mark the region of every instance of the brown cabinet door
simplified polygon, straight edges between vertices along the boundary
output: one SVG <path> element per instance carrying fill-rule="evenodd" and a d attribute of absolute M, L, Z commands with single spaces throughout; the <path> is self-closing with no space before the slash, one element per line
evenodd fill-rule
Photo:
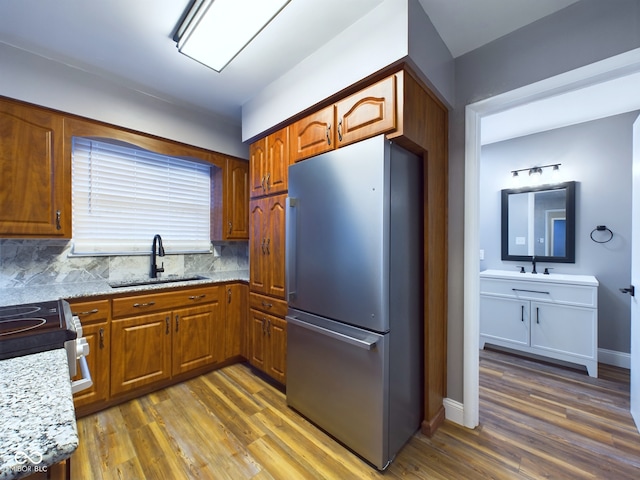
<path fill-rule="evenodd" d="M 86 358 L 87 365 L 89 369 L 93 383 L 93 385 L 89 388 L 73 395 L 75 408 L 107 401 L 109 394 L 110 350 L 110 325 L 105 322 L 103 323 L 94 323 L 87 325 L 83 325 L 83 335 L 89 346 L 89 354 Z M 76 380 L 80 379 L 82 375 L 79 364 L 77 364 L 77 375 L 71 379 Z"/>
<path fill-rule="evenodd" d="M 336 103 L 336 114 L 338 123 L 336 134 L 338 147 L 380 134 L 392 131 L 396 128 L 396 79 L 395 74 Z"/>
<path fill-rule="evenodd" d="M 269 360 L 267 373 L 273 378 L 283 384 L 286 384 L 286 362 L 287 340 L 287 321 L 281 318 L 273 316 L 267 316 L 267 334 L 269 346 Z"/>
<path fill-rule="evenodd" d="M 266 163 L 267 156 L 266 147 L 266 137 L 251 144 L 249 150 L 250 158 L 249 162 L 250 166 L 250 194 L 251 198 L 266 195 L 265 173 L 267 168 Z"/>
<path fill-rule="evenodd" d="M 268 315 L 251 308 L 249 316 L 249 360 L 252 365 L 266 372 L 267 366 L 267 337 L 266 332 Z"/>
<path fill-rule="evenodd" d="M 267 374 L 284 385 L 286 381 L 286 321 L 282 318 L 259 311 L 255 309 L 250 309 L 250 336 L 249 360 L 251 364 Z"/>
<path fill-rule="evenodd" d="M 63 153 L 63 121 L 61 117 L 51 112 L 8 101 L 0 101 L 0 168 L 2 183 L 0 190 L 0 234 L 9 237 L 60 237 L 71 238 L 70 202 L 70 159 L 65 159 Z"/>
<path fill-rule="evenodd" d="M 224 204 L 225 219 L 223 227 L 225 230 L 225 239 L 230 240 L 245 240 L 249 238 L 249 162 L 236 159 L 226 158 L 226 164 Z"/>
<path fill-rule="evenodd" d="M 293 163 L 304 159 L 330 150 L 335 148 L 335 135 L 334 106 L 332 105 L 310 115 L 294 123 L 290 127 L 290 161 Z"/>
<path fill-rule="evenodd" d="M 289 131 L 288 127 L 271 134 L 266 138 L 267 154 L 265 177 L 266 191 L 267 194 L 275 194 L 287 191 L 288 185 L 287 179 L 288 177 L 289 155 Z"/>
<path fill-rule="evenodd" d="M 170 378 L 171 374 L 171 330 L 172 326 L 171 311 L 112 321 L 111 330 L 112 337 L 111 386 L 111 396 L 128 392 L 137 388 Z"/>
<path fill-rule="evenodd" d="M 248 286 L 241 284 L 227 284 L 225 290 L 225 317 L 224 340 L 224 360 L 241 355 L 247 357 L 246 353 L 246 342 L 245 338 L 246 328 L 246 317 L 248 298 Z"/>
<path fill-rule="evenodd" d="M 267 272 L 265 266 L 266 248 L 265 250 L 266 241 L 265 226 L 268 213 L 268 200 L 267 198 L 250 201 L 250 237 L 249 248 L 250 270 L 250 287 L 252 291 L 266 293 L 268 282 Z"/>
<path fill-rule="evenodd" d="M 173 318 L 173 363 L 172 374 L 177 375 L 201 367 L 222 361 L 224 346 L 224 320 L 221 314 L 221 305 L 219 301 L 211 304 L 176 310 L 172 312 Z"/>
<path fill-rule="evenodd" d="M 70 302 L 72 313 L 80 319 L 83 329 L 83 335 L 86 339 L 89 346 L 89 354 L 86 358 L 93 384 L 90 388 L 74 394 L 74 404 L 76 408 L 106 402 L 109 396 L 110 358 L 110 307 L 109 300 L 93 300 L 81 302 Z M 78 380 L 82 376 L 79 364 L 77 364 L 77 375 L 71 380 Z"/>
<path fill-rule="evenodd" d="M 285 229 L 286 195 L 279 195 L 269 199 L 269 208 L 267 217 L 266 236 L 267 240 L 265 249 L 268 274 L 269 281 L 265 293 L 278 298 L 285 298 Z"/>

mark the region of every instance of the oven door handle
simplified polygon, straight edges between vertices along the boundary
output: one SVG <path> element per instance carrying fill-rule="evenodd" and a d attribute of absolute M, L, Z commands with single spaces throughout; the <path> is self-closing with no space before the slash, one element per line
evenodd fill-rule
<path fill-rule="evenodd" d="M 90 388 L 93 384 L 89 369 L 85 358 L 86 357 L 82 356 L 77 359 L 79 363 L 82 375 L 82 378 L 71 382 L 72 393 L 76 393 L 83 390 Z"/>

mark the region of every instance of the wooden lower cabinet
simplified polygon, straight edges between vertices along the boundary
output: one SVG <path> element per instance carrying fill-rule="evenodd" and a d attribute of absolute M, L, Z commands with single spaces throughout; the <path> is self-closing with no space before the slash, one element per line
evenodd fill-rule
<path fill-rule="evenodd" d="M 261 370 L 282 384 L 286 384 L 286 345 L 287 333 L 286 320 L 282 317 L 271 315 L 255 309 L 250 309 L 250 332 L 249 336 L 250 346 L 250 363 L 257 368 Z"/>
<path fill-rule="evenodd" d="M 73 314 L 79 317 L 83 327 L 83 335 L 86 339 L 89 346 L 89 354 L 86 358 L 93 384 L 90 388 L 74 394 L 74 404 L 76 408 L 81 408 L 107 401 L 109 394 L 110 348 L 110 306 L 108 300 L 97 300 L 93 301 L 70 303 Z M 81 376 L 79 364 L 77 366 L 78 374 L 72 379 L 77 380 Z"/>
<path fill-rule="evenodd" d="M 159 381 L 169 379 L 171 375 L 171 349 L 172 345 L 171 326 L 171 312 L 162 312 L 112 321 L 112 330 L 111 395 L 115 396 Z"/>
<path fill-rule="evenodd" d="M 94 386 L 74 395 L 77 416 L 87 415 L 136 396 L 137 391 L 144 393 L 207 371 L 224 362 L 248 358 L 247 320 L 248 308 L 248 285 L 242 282 L 182 289 L 171 289 L 158 292 L 147 292 L 79 302 L 75 300 L 70 301 L 72 312 L 80 318 L 90 351 L 87 361 Z"/>
<path fill-rule="evenodd" d="M 225 286 L 225 297 L 224 334 L 224 359 L 227 360 L 232 358 L 241 356 L 248 357 L 247 350 L 246 329 L 248 290 L 248 285 L 238 283 L 236 284 L 229 284 Z"/>
<path fill-rule="evenodd" d="M 201 367 L 222 361 L 224 353 L 224 320 L 220 312 L 220 302 L 214 304 L 177 310 L 173 312 L 174 330 L 172 334 L 173 342 L 173 352 L 172 375 L 177 375 Z"/>
<path fill-rule="evenodd" d="M 111 396 L 117 396 L 204 367 L 224 361 L 224 317 L 225 311 L 222 300 L 223 286 L 209 286 L 197 289 L 182 290 L 118 298 L 113 300 L 114 316 L 126 314 L 125 318 L 114 318 L 111 327 L 112 342 L 111 373 Z M 134 316 L 127 313 L 133 309 L 154 309 L 161 305 L 172 309 Z"/>

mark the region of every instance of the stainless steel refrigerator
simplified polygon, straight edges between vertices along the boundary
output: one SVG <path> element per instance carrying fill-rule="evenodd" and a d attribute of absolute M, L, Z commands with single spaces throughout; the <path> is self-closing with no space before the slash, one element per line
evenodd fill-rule
<path fill-rule="evenodd" d="M 422 407 L 422 298 L 423 230 L 422 159 L 379 136 L 290 165 L 286 232 L 288 313 L 287 348 L 287 404 L 377 468 L 383 470 L 420 426 Z"/>

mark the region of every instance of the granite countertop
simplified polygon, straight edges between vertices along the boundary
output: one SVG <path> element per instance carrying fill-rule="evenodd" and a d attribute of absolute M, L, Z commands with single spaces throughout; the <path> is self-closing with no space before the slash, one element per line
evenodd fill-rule
<path fill-rule="evenodd" d="M 0 479 L 17 479 L 34 473 L 46 471 L 46 467 L 59 462 L 71 456 L 78 446 L 78 435 L 66 352 L 63 348 L 0 361 Z"/>
<path fill-rule="evenodd" d="M 130 293 L 136 293 L 161 289 L 203 285 L 234 281 L 249 281 L 249 270 L 232 270 L 234 271 L 210 272 L 201 274 L 202 279 L 167 283 L 161 283 L 113 288 L 107 281 L 94 281 L 78 283 L 63 283 L 0 289 L 0 306 L 25 304 L 30 303 L 61 299 L 78 299 L 84 297 Z"/>

